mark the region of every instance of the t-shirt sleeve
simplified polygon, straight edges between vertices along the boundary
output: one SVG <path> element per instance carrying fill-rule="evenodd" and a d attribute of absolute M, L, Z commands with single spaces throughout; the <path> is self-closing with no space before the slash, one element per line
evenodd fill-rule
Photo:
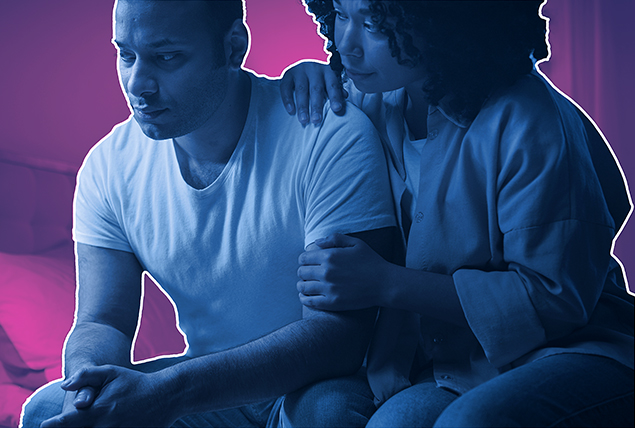
<path fill-rule="evenodd" d="M 528 110 L 505 116 L 506 125 L 501 133 L 497 190 L 497 208 L 498 224 L 503 235 L 502 250 L 509 270 L 488 272 L 480 269 L 461 268 L 452 275 L 468 322 L 490 361 L 497 366 L 508 364 L 528 352 L 551 341 L 558 339 L 587 324 L 602 291 L 610 264 L 611 243 L 617 229 L 609 214 L 597 176 L 603 172 L 594 169 L 587 147 L 588 138 L 597 139 L 593 143 L 604 144 L 599 135 L 589 136 L 584 133 L 582 125 L 570 111 L 566 118 L 553 105 L 541 109 L 541 115 Z"/>
<path fill-rule="evenodd" d="M 325 119 L 314 146 L 305 175 L 305 246 L 332 233 L 352 233 L 388 227 L 396 226 L 394 207 L 390 189 L 386 159 L 377 133 L 371 123 L 360 111 L 349 105 L 345 117 L 339 117 L 330 112 L 329 107 L 325 108 Z"/>
<path fill-rule="evenodd" d="M 114 208 L 110 188 L 113 184 L 109 179 L 109 164 L 106 151 L 102 145 L 109 142 L 104 141 L 93 148 L 86 158 L 78 175 L 74 206 L 73 238 L 75 242 L 100 247 L 124 251 L 132 252 L 130 245 L 122 229 Z"/>

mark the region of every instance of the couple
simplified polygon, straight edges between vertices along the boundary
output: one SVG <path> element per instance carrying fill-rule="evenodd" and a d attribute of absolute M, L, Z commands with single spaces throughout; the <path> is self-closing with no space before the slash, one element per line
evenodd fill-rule
<path fill-rule="evenodd" d="M 610 253 L 612 241 L 631 209 L 624 181 L 608 148 L 590 121 L 534 71 L 534 62 L 547 56 L 544 21 L 539 15 L 540 1 L 494 2 L 324 0 L 308 2 L 330 44 L 332 69 L 309 63 L 289 71 L 282 84 L 257 78 L 240 69 L 248 44 L 240 1 L 160 1 L 118 0 L 114 14 L 119 76 L 133 114 L 90 152 L 79 174 L 74 226 L 79 284 L 76 323 L 65 347 L 65 382 L 48 385 L 24 405 L 23 426 L 354 426 L 633 425 L 633 342 L 632 303 L 625 291 L 621 269 Z M 150 272 L 176 303 L 189 348 L 184 356 L 131 365 L 130 350 L 137 322 L 143 270 Z M 338 79 L 343 71 L 349 100 L 368 115 L 344 103 Z M 324 93 L 328 94 L 332 111 L 322 108 Z M 367 378 L 359 371 L 367 351 Z"/>

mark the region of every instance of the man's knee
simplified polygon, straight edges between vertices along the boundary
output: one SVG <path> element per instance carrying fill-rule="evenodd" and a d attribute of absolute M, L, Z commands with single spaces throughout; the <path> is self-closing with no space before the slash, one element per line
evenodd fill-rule
<path fill-rule="evenodd" d="M 327 380 L 310 385 L 292 393 L 286 395 L 282 411 L 283 417 L 292 427 L 327 427 L 331 426 L 346 427 L 364 427 L 376 409 L 373 400 L 373 395 L 368 385 L 366 378 L 361 376 L 352 376 Z"/>
<path fill-rule="evenodd" d="M 61 381 L 54 381 L 44 386 L 37 391 L 32 396 L 28 398 L 23 407 L 20 426 L 26 428 L 39 427 L 42 422 L 61 413 L 64 401 L 65 393 L 60 386 Z"/>

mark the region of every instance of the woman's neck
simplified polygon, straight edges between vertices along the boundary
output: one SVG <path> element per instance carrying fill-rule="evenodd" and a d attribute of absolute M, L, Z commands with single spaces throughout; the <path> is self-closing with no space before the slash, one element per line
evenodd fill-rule
<path fill-rule="evenodd" d="M 405 87 L 407 96 L 407 103 L 404 114 L 405 119 L 412 136 L 417 140 L 419 140 L 427 137 L 427 124 L 428 106 L 429 104 L 422 89 L 422 82 L 416 82 Z"/>

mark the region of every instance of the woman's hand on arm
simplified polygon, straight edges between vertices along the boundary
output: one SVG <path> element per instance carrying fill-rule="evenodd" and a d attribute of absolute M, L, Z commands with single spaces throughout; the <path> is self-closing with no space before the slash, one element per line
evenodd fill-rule
<path fill-rule="evenodd" d="M 297 112 L 297 117 L 301 124 L 305 125 L 309 123 L 317 124 L 321 123 L 323 107 L 327 98 L 329 99 L 331 108 L 336 114 L 345 114 L 345 99 L 348 95 L 342 87 L 339 77 L 328 65 L 315 62 L 302 62 L 285 71 L 280 82 L 280 90 L 282 101 L 288 113 L 292 115 Z"/>
<path fill-rule="evenodd" d="M 328 311 L 342 311 L 360 309 L 378 306 L 407 310 L 461 326 L 468 326 L 457 294 L 452 276 L 406 268 L 386 261 L 361 240 L 354 237 L 338 234 L 333 234 L 325 239 L 316 241 L 308 250 L 300 255 L 298 274 L 300 280 L 297 284 L 301 303 L 310 308 Z"/>
<path fill-rule="evenodd" d="M 382 305 L 386 297 L 382 295 L 388 291 L 387 281 L 389 276 L 390 264 L 376 253 L 363 240 L 342 234 L 333 234 L 326 238 L 318 240 L 299 256 L 299 264 L 298 275 L 300 279 L 297 284 L 300 300 L 303 305 L 314 309 L 335 311 L 363 309 Z"/>

